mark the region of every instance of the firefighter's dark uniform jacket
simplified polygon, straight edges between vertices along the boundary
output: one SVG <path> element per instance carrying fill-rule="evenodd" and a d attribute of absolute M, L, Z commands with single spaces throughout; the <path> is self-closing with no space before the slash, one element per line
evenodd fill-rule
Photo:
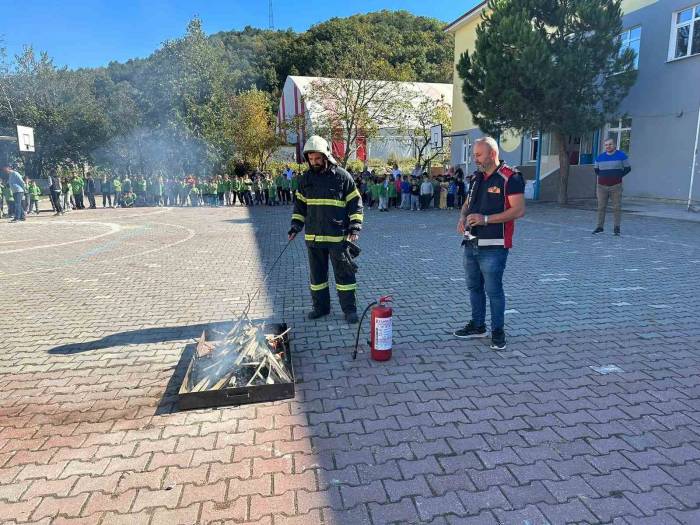
<path fill-rule="evenodd" d="M 329 257 L 333 266 L 337 290 L 342 310 L 347 313 L 356 311 L 355 298 L 356 282 L 354 273 L 342 270 L 338 264 L 344 240 L 348 234 L 359 233 L 362 227 L 363 215 L 362 201 L 353 179 L 348 172 L 338 166 L 332 166 L 318 173 L 307 171 L 300 177 L 292 219 L 292 229 L 299 231 L 305 228 L 305 238 L 308 250 L 310 269 L 310 285 L 314 308 L 323 311 L 330 310 L 330 299 L 328 279 L 328 263 Z"/>

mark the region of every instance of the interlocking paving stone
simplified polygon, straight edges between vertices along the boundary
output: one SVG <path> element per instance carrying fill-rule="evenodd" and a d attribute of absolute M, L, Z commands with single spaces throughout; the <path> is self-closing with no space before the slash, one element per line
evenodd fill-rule
<path fill-rule="evenodd" d="M 394 295 L 394 356 L 389 363 L 372 363 L 364 346 L 355 362 L 350 357 L 356 332 L 345 325 L 334 297 L 330 318 L 312 322 L 303 317 L 310 306 L 306 249 L 301 241 L 292 243 L 265 283 L 262 279 L 286 241 L 290 207 L 102 210 L 75 212 L 55 221 L 43 214 L 20 225 L 1 224 L 0 263 L 0 294 L 10 308 L 0 323 L 0 515 L 10 523 L 183 523 L 336 524 L 425 523 L 440 524 L 538 523 L 689 524 L 700 523 L 700 334 L 696 260 L 700 260 L 700 224 L 627 215 L 622 238 L 590 236 L 594 212 L 533 203 L 519 224 L 504 279 L 507 296 L 509 351 L 493 353 L 484 341 L 457 341 L 448 334 L 469 319 L 468 294 L 463 277 L 455 212 L 367 214 L 361 241 L 358 305 L 363 306 L 381 294 Z M 180 358 L 208 323 L 229 322 L 247 304 L 247 294 L 261 284 L 263 289 L 250 308 L 253 318 L 287 321 L 293 328 L 297 399 L 259 405 L 178 412 L 175 396 L 187 362 Z M 590 368 L 607 365 L 621 369 L 603 376 Z"/>

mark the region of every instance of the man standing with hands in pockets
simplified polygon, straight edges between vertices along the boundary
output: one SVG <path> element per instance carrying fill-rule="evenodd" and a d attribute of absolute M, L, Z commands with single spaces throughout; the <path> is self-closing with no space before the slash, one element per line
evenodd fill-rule
<path fill-rule="evenodd" d="M 455 337 L 466 339 L 487 337 L 485 324 L 486 304 L 486 294 L 489 298 L 491 317 L 491 349 L 503 350 L 507 347 L 504 328 L 505 298 L 502 280 L 509 250 L 512 246 L 515 220 L 525 215 L 524 180 L 521 173 L 499 160 L 499 146 L 491 136 L 475 140 L 473 153 L 477 168 L 467 200 L 462 207 L 457 229 L 460 234 L 464 234 L 464 263 L 471 304 L 471 319 L 465 327 L 454 332 Z"/>

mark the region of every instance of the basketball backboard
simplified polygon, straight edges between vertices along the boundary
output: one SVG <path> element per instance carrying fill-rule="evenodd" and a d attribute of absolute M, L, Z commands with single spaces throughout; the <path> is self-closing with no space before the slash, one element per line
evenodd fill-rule
<path fill-rule="evenodd" d="M 437 150 L 443 148 L 443 143 L 442 124 L 439 124 L 431 126 L 430 131 L 430 141 L 431 149 Z"/>
<path fill-rule="evenodd" d="M 24 126 L 17 125 L 17 134 L 19 150 L 21 152 L 35 152 L 34 135 L 33 128 Z"/>

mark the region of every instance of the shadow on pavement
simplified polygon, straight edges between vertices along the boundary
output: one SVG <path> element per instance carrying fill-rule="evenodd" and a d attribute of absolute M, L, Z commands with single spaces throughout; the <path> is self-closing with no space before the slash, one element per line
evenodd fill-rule
<path fill-rule="evenodd" d="M 178 402 L 178 393 L 186 372 L 196 348 L 196 343 L 186 345 L 177 364 L 173 369 L 173 373 L 168 382 L 156 409 L 153 415 L 162 415 L 179 411 Z"/>
<path fill-rule="evenodd" d="M 219 330 L 224 330 L 231 325 L 231 321 L 206 323 L 183 326 L 161 327 L 147 328 L 116 333 L 97 340 L 79 343 L 72 343 L 55 347 L 48 350 L 48 354 L 59 355 L 70 355 L 83 352 L 103 349 L 126 345 L 155 343 L 178 340 L 197 339 L 205 328 Z"/>

